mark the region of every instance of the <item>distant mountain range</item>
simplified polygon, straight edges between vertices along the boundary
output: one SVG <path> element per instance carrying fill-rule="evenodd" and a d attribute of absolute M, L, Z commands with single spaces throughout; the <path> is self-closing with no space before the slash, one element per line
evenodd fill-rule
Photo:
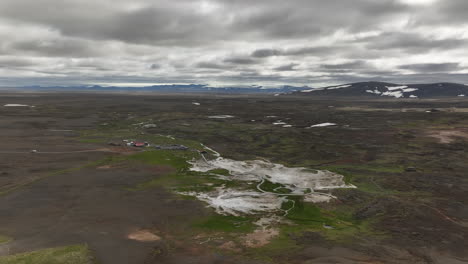
<path fill-rule="evenodd" d="M 342 85 L 311 89 L 307 89 L 291 93 L 297 95 L 320 96 L 343 96 L 366 97 L 371 97 L 380 98 L 384 97 L 397 98 L 423 98 L 446 97 L 461 97 L 468 96 L 468 86 L 463 84 L 449 83 L 416 84 L 410 84 L 404 85 L 391 83 L 377 82 L 361 82 Z"/>
<path fill-rule="evenodd" d="M 71 92 L 94 92 L 92 91 L 101 92 L 152 92 L 175 93 L 213 93 L 236 94 L 274 94 L 289 93 L 302 90 L 313 89 L 307 86 L 298 87 L 285 85 L 286 86 L 271 87 L 267 87 L 254 85 L 250 86 L 245 86 L 217 87 L 200 84 L 195 84 L 179 85 L 173 84 L 175 85 L 158 85 L 139 87 L 109 86 L 90 85 L 74 86 L 28 86 L 12 88 L 8 90 L 27 91 L 48 91 Z"/>
<path fill-rule="evenodd" d="M 447 97 L 461 97 L 468 96 L 468 86 L 463 84 L 451 83 L 411 84 L 400 84 L 380 82 L 360 82 L 319 88 L 314 88 L 307 86 L 287 86 L 267 87 L 254 85 L 250 86 L 246 86 L 216 87 L 202 84 L 172 85 L 158 85 L 138 87 L 104 86 L 94 85 L 72 86 L 30 86 L 11 88 L 9 90 L 22 91 L 46 91 L 69 92 L 133 92 L 131 93 L 146 92 L 179 93 L 209 93 L 232 94 L 264 94 L 287 95 L 313 96 L 348 97 L 387 98 L 424 98 Z"/>

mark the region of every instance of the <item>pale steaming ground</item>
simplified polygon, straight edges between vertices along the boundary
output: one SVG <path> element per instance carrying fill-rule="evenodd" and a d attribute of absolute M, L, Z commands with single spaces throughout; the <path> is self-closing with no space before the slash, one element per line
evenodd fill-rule
<path fill-rule="evenodd" d="M 209 206 L 215 209 L 217 213 L 226 215 L 228 214 L 237 216 L 241 214 L 250 214 L 270 212 L 274 212 L 280 210 L 282 203 L 286 201 L 286 198 L 278 197 L 274 194 L 265 194 L 257 192 L 228 189 L 221 187 L 216 189 L 216 191 L 209 193 L 196 193 L 192 192 L 186 193 L 181 193 L 183 194 L 197 197 L 200 200 L 209 204 Z"/>
<path fill-rule="evenodd" d="M 289 211 L 281 209 L 283 203 L 288 201 L 288 197 L 293 196 L 303 196 L 305 202 L 327 202 L 335 197 L 325 191 L 340 188 L 355 188 L 355 186 L 345 183 L 342 175 L 337 174 L 329 171 L 313 170 L 301 167 L 294 168 L 290 168 L 283 165 L 261 160 L 243 161 L 238 161 L 221 157 L 218 153 L 213 151 L 217 158 L 210 160 L 204 159 L 191 161 L 192 171 L 203 172 L 209 172 L 216 169 L 223 169 L 229 171 L 229 176 L 223 175 L 217 175 L 220 179 L 245 182 L 252 184 L 256 184 L 256 191 L 239 189 L 222 186 L 211 192 L 188 192 L 180 194 L 194 196 L 207 203 L 220 214 L 229 215 L 271 213 L 283 211 L 285 216 Z M 267 181 L 281 185 L 281 189 L 286 189 L 290 191 L 286 193 L 276 193 L 277 188 L 272 191 L 266 191 L 261 187 Z M 210 148 L 205 149 L 212 151 Z"/>
<path fill-rule="evenodd" d="M 207 161 L 203 160 L 192 162 L 193 167 L 190 169 L 194 171 L 205 172 L 215 169 L 224 169 L 229 171 L 233 180 L 252 181 L 258 181 L 267 180 L 274 183 L 278 183 L 284 185 L 294 193 L 303 193 L 308 190 L 328 190 L 338 188 L 346 188 L 352 186 L 344 184 L 343 176 L 329 171 L 311 170 L 303 167 L 293 168 L 286 167 L 282 165 L 260 160 L 246 161 L 237 161 L 220 157 L 216 159 Z"/>

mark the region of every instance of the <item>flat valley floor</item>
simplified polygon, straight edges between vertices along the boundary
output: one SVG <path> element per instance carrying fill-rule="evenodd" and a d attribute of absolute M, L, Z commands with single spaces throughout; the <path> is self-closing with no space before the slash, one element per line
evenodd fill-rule
<path fill-rule="evenodd" d="M 2 93 L 0 99 L 0 263 L 22 263 L 21 258 L 34 258 L 37 254 L 46 263 L 150 264 L 155 263 L 288 263 L 296 264 L 331 263 L 468 263 L 468 99 L 410 100 L 365 100 L 280 96 L 129 94 Z M 190 172 L 187 161 L 198 158 L 206 146 L 233 160 L 266 160 L 287 166 L 330 171 L 344 176 L 345 181 L 357 188 L 331 190 L 326 193 L 335 197 L 328 202 L 312 203 L 296 198 L 293 209 L 286 214 L 278 212 L 281 222 L 262 230 L 254 224 L 263 216 L 259 214 L 222 215 L 206 203 L 181 193 L 212 191 L 214 187 L 228 186 L 238 189 L 237 183 Z M 129 147 L 122 141 L 129 139 L 158 145 L 175 144 L 187 146 L 189 150 L 163 150 Z M 66 258 L 73 251 L 84 256 L 80 262 Z M 272 190 L 281 190 L 281 186 L 269 183 Z M 53 260 L 60 254 L 65 254 L 62 260 Z M 316 126 L 325 123 L 334 125 Z"/>

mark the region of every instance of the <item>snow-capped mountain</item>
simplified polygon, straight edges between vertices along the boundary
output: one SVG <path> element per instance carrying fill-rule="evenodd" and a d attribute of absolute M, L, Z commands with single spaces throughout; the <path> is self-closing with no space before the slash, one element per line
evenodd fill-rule
<path fill-rule="evenodd" d="M 296 95 L 300 94 L 304 95 L 323 96 L 359 96 L 374 97 L 407 98 L 422 98 L 445 97 L 461 97 L 468 96 L 468 85 L 452 83 L 415 84 L 409 84 L 405 85 L 380 82 L 359 82 L 361 83 L 356 83 L 312 89 L 304 90 L 293 93 Z"/>

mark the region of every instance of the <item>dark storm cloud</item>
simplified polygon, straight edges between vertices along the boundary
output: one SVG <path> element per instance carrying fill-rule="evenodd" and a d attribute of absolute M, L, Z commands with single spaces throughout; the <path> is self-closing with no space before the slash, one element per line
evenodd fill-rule
<path fill-rule="evenodd" d="M 400 69 L 409 70 L 421 73 L 435 73 L 452 72 L 457 71 L 462 69 L 459 63 L 425 63 L 421 64 L 415 64 L 403 65 L 399 66 Z"/>
<path fill-rule="evenodd" d="M 121 75 L 124 82 L 204 82 L 265 82 L 292 83 L 337 82 L 367 79 L 379 79 L 403 80 L 454 76 L 454 80 L 464 80 L 458 73 L 464 70 L 458 62 L 468 61 L 468 55 L 464 49 L 468 44 L 468 0 L 456 0 L 413 1 L 407 0 L 289 0 L 98 0 L 1 0 L 0 5 L 0 71 L 0 80 L 40 80 L 30 77 L 38 75 L 49 79 L 51 83 L 62 81 L 78 82 L 83 80 L 118 82 Z"/>

